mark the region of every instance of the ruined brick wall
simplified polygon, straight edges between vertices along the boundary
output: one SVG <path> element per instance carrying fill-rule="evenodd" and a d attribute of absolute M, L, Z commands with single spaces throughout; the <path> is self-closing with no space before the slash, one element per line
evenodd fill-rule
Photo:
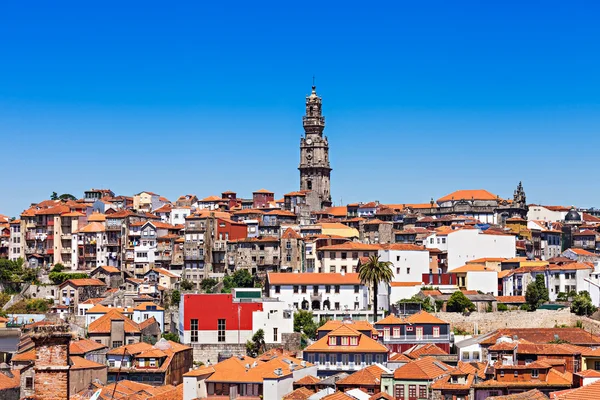
<path fill-rule="evenodd" d="M 35 373 L 34 384 L 34 391 L 36 399 L 41 400 L 65 400 L 69 399 L 69 366 L 68 362 L 69 352 L 69 345 L 71 338 L 68 326 L 64 325 L 51 325 L 35 328 L 32 338 L 35 345 L 36 357 L 34 369 Z"/>

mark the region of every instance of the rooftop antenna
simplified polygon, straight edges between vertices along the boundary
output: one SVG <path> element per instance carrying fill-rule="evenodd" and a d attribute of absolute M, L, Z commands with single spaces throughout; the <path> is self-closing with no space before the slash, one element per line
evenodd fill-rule
<path fill-rule="evenodd" d="M 313 73 L 312 82 L 312 86 L 315 86 L 315 76 Z"/>

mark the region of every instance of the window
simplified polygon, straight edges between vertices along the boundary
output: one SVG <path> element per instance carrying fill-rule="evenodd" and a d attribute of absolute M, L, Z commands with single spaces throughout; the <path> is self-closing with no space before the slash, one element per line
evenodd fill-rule
<path fill-rule="evenodd" d="M 345 252 L 341 252 L 341 258 L 345 260 L 346 258 L 347 260 L 347 253 Z"/>
<path fill-rule="evenodd" d="M 359 365 L 361 362 L 361 358 L 360 354 L 355 354 L 354 357 L 354 361 L 355 365 Z"/>
<path fill-rule="evenodd" d="M 500 377 L 504 377 L 504 370 L 501 370 L 500 373 Z"/>
<path fill-rule="evenodd" d="M 409 393 L 408 397 L 412 399 L 413 398 L 417 398 L 417 385 L 409 385 Z"/>
<path fill-rule="evenodd" d="M 292 257 L 290 253 L 287 253 L 286 256 L 286 262 L 290 262 L 292 261 Z"/>
<path fill-rule="evenodd" d="M 156 359 L 152 358 L 149 361 L 149 366 L 152 367 L 156 367 Z"/>
<path fill-rule="evenodd" d="M 277 285 L 275 287 L 275 293 L 278 294 L 280 293 L 280 287 L 281 286 Z"/>
<path fill-rule="evenodd" d="M 113 341 L 112 343 L 112 347 L 115 348 L 117 348 L 123 346 L 123 341 Z"/>
<path fill-rule="evenodd" d="M 344 365 L 348 365 L 349 363 L 349 354 L 342 354 L 342 364 Z"/>
<path fill-rule="evenodd" d="M 438 338 L 440 335 L 440 327 L 434 326 L 433 329 L 433 336 L 434 338 Z"/>
<path fill-rule="evenodd" d="M 514 372 L 514 377 L 518 377 L 518 372 L 516 369 Z"/>
<path fill-rule="evenodd" d="M 335 346 L 336 344 L 336 338 L 334 336 L 330 336 L 328 339 L 328 345 L 331 346 Z"/>
<path fill-rule="evenodd" d="M 355 260 L 358 259 L 358 252 L 353 252 L 352 254 L 352 258 Z"/>
<path fill-rule="evenodd" d="M 376 362 L 380 364 L 383 364 L 384 362 L 384 355 L 382 354 L 377 354 L 376 357 Z"/>
<path fill-rule="evenodd" d="M 396 269 L 396 274 L 400 275 L 399 274 L 401 273 L 401 269 L 402 268 L 398 267 Z"/>
<path fill-rule="evenodd" d="M 446 242 L 446 238 L 442 238 L 442 244 L 445 244 Z"/>
<path fill-rule="evenodd" d="M 319 363 L 323 365 L 326 363 L 326 355 L 324 354 L 319 354 Z"/>
<path fill-rule="evenodd" d="M 427 398 L 427 386 L 425 385 L 419 385 L 419 398 Z"/>
<path fill-rule="evenodd" d="M 109 367 L 115 367 L 115 360 L 109 360 Z"/>
<path fill-rule="evenodd" d="M 349 337 L 343 336 L 341 339 L 341 345 L 344 346 L 348 346 L 349 342 Z"/>
<path fill-rule="evenodd" d="M 396 258 L 399 263 L 400 260 L 400 256 L 397 256 Z"/>
<path fill-rule="evenodd" d="M 331 289 L 331 285 L 325 285 L 325 291 L 326 293 L 330 293 Z"/>
<path fill-rule="evenodd" d="M 359 285 L 355 285 L 354 288 L 354 293 L 356 293 L 354 294 L 359 293 L 360 287 Z"/>
<path fill-rule="evenodd" d="M 398 327 L 394 327 L 393 330 L 393 337 L 395 338 L 399 338 L 400 336 L 400 328 Z"/>
<path fill-rule="evenodd" d="M 479 351 L 474 351 L 473 354 L 473 359 L 475 360 L 479 360 L 480 356 L 480 355 Z"/>
<path fill-rule="evenodd" d="M 335 293 L 338 294 L 340 293 L 340 285 L 335 285 Z"/>
<path fill-rule="evenodd" d="M 331 270 L 328 272 L 332 273 L 335 273 L 336 271 L 335 265 L 334 267 L 332 264 L 332 267 L 331 265 L 329 269 Z"/>
<path fill-rule="evenodd" d="M 539 378 L 539 370 L 537 369 L 533 369 L 531 375 L 532 378 Z"/>
<path fill-rule="evenodd" d="M 357 346 L 358 344 L 358 337 L 356 336 L 354 336 L 350 338 L 350 344 L 353 346 Z"/>
<path fill-rule="evenodd" d="M 33 377 L 25 377 L 25 388 L 28 389 L 33 389 L 33 385 L 34 381 Z"/>
<path fill-rule="evenodd" d="M 291 242 L 289 239 L 286 243 L 286 249 L 291 249 Z"/>
<path fill-rule="evenodd" d="M 273 342 L 278 342 L 278 329 L 279 328 L 275 327 L 273 329 Z"/>
<path fill-rule="evenodd" d="M 347 271 L 347 266 L 341 266 L 340 270 L 341 270 L 342 273 L 346 273 Z"/>
<path fill-rule="evenodd" d="M 218 342 L 225 342 L 225 337 L 226 323 L 225 319 L 218 319 Z"/>
<path fill-rule="evenodd" d="M 335 354 L 330 354 L 329 359 L 330 364 L 335 365 L 337 362 L 337 355 Z"/>
<path fill-rule="evenodd" d="M 410 267 L 407 267 L 407 274 L 410 274 L 410 269 L 411 271 Z"/>
<path fill-rule="evenodd" d="M 340 308 L 340 304 L 339 302 L 335 302 L 334 307 L 335 305 L 335 310 L 339 310 Z"/>
<path fill-rule="evenodd" d="M 399 384 L 395 385 L 395 395 L 396 399 L 404 399 L 405 390 L 405 386 L 402 384 Z"/>
<path fill-rule="evenodd" d="M 470 353 L 467 351 L 463 351 L 462 354 L 462 360 L 469 360 L 470 358 Z"/>
<path fill-rule="evenodd" d="M 359 302 L 354 302 L 354 309 L 357 310 L 359 309 Z"/>
<path fill-rule="evenodd" d="M 301 288 L 301 292 L 305 294 L 307 291 L 307 287 L 306 285 L 302 285 Z"/>
<path fill-rule="evenodd" d="M 365 360 L 365 364 L 369 365 L 372 364 L 372 354 L 365 354 L 364 356 Z"/>
<path fill-rule="evenodd" d="M 336 253 L 334 252 L 330 252 L 330 258 L 331 260 L 335 260 L 336 256 Z"/>
<path fill-rule="evenodd" d="M 191 319 L 190 324 L 191 333 L 191 337 L 190 338 L 191 342 L 198 342 L 198 319 Z"/>
<path fill-rule="evenodd" d="M 296 285 L 294 285 L 293 288 L 293 293 L 298 293 L 299 289 L 300 288 Z"/>

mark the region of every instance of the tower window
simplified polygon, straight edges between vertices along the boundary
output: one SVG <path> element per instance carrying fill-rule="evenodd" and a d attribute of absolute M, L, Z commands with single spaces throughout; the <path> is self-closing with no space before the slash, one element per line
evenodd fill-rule
<path fill-rule="evenodd" d="M 307 188 L 308 190 L 312 190 L 312 182 L 313 181 L 309 180 L 307 182 Z"/>

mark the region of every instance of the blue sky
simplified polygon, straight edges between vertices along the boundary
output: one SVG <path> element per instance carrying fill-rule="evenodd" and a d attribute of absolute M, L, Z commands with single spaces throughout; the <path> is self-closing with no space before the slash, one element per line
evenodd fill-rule
<path fill-rule="evenodd" d="M 600 205 L 595 177 L 600 126 L 600 26 L 597 22 L 598 2 L 511 1 L 351 3 L 347 2 L 107 2 L 97 3 L 64 1 L 59 3 L 0 3 L 0 133 L 3 167 L 0 182 L 0 214 L 16 215 L 31 203 L 48 197 L 52 191 L 81 194 L 90 187 L 109 187 L 121 195 L 150 190 L 172 199 L 186 192 L 206 196 L 233 189 L 244 197 L 264 186 L 279 195 L 298 188 L 299 139 L 302 132 L 301 117 L 314 73 L 323 100 L 332 161 L 332 193 L 335 203 L 376 200 L 398 203 L 424 202 L 455 190 L 483 188 L 501 196 L 509 196 L 521 179 L 530 202 L 587 206 Z"/>

